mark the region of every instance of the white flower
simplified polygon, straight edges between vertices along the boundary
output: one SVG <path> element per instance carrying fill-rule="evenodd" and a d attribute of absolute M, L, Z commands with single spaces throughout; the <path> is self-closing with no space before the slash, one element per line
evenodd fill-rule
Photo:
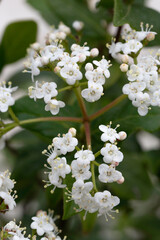
<path fill-rule="evenodd" d="M 145 77 L 146 87 L 150 92 L 154 92 L 158 89 L 160 89 L 160 80 L 158 80 L 158 74 L 156 71 L 149 74 L 146 74 Z"/>
<path fill-rule="evenodd" d="M 136 31 L 135 34 L 135 38 L 139 41 L 141 41 L 145 39 L 146 37 L 151 35 L 151 34 L 155 36 L 157 33 L 156 32 L 152 32 L 150 31 L 153 26 L 151 25 L 149 28 L 149 24 L 146 24 L 146 29 L 143 28 L 143 23 L 141 23 L 140 27 L 141 25 L 141 31 Z"/>
<path fill-rule="evenodd" d="M 78 150 L 74 156 L 76 159 L 77 157 L 77 162 L 80 164 L 90 164 L 90 162 L 95 160 L 95 157 L 92 151 L 90 150 L 80 150 L 79 152 Z"/>
<path fill-rule="evenodd" d="M 122 176 L 121 172 L 117 171 L 113 165 L 108 166 L 107 164 L 101 164 L 99 167 L 99 173 L 100 173 L 98 177 L 100 181 L 105 183 L 116 182 L 122 178 Z"/>
<path fill-rule="evenodd" d="M 116 58 L 118 53 L 121 52 L 123 44 L 120 42 L 115 43 L 113 40 L 112 43 L 109 47 L 109 52 L 113 58 Z"/>
<path fill-rule="evenodd" d="M 151 100 L 151 105 L 154 106 L 160 106 L 160 89 L 156 91 L 155 91 L 152 96 L 152 98 L 150 94 Z"/>
<path fill-rule="evenodd" d="M 111 128 L 111 127 L 110 125 L 106 126 L 104 125 L 100 125 L 99 128 L 103 133 L 101 136 L 101 140 L 104 142 L 111 141 L 109 142 L 114 143 L 118 138 L 119 140 L 119 136 L 116 130 L 116 129 Z"/>
<path fill-rule="evenodd" d="M 69 64 L 65 66 L 60 70 L 61 77 L 62 76 L 65 80 L 66 78 L 66 82 L 70 85 L 74 85 L 76 81 L 77 80 L 81 80 L 82 78 L 82 74 L 80 70 L 79 69 L 78 65 L 76 64 L 72 65 L 74 64 Z"/>
<path fill-rule="evenodd" d="M 136 81 L 134 80 L 142 81 L 144 77 L 144 72 L 143 68 L 140 67 L 134 64 L 133 63 L 130 67 L 130 69 L 131 70 L 127 71 L 127 76 L 129 81 Z"/>
<path fill-rule="evenodd" d="M 108 142 L 105 146 L 105 147 L 102 148 L 100 152 L 101 152 L 101 153 L 104 157 L 103 156 L 103 160 L 105 163 L 120 162 L 123 160 L 123 154 L 122 152 L 118 150 L 117 146 L 109 143 Z"/>
<path fill-rule="evenodd" d="M 58 66 L 62 67 L 70 64 L 72 65 L 76 64 L 74 65 L 77 66 L 76 63 L 78 62 L 79 58 L 75 56 L 76 57 L 71 57 L 68 52 L 64 52 L 63 55 L 57 65 Z"/>
<path fill-rule="evenodd" d="M 82 180 L 86 180 L 90 178 L 91 176 L 91 172 L 89 171 L 90 167 L 90 165 L 88 164 L 79 164 L 77 160 L 73 160 L 71 164 L 72 174 L 74 178 L 75 176 L 76 180 L 80 179 Z"/>
<path fill-rule="evenodd" d="M 64 52 L 63 48 L 58 46 L 57 43 L 54 44 L 46 46 L 45 47 L 42 51 L 41 49 L 41 53 L 40 51 L 42 57 L 41 60 L 42 62 L 44 57 L 46 58 L 46 64 L 47 64 L 50 62 L 48 61 L 53 62 L 56 60 L 58 60 L 63 57 L 63 52 Z"/>
<path fill-rule="evenodd" d="M 138 111 L 139 115 L 144 116 L 148 113 L 148 108 L 150 104 L 150 97 L 148 93 L 144 93 L 140 92 L 136 94 L 136 99 L 132 101 L 133 106 L 138 107 Z"/>
<path fill-rule="evenodd" d="M 134 100 L 136 98 L 136 94 L 139 92 L 142 92 L 146 87 L 146 83 L 143 81 L 139 82 L 131 82 L 127 84 L 124 85 L 122 89 L 123 93 L 128 95 L 128 97 L 130 100 Z"/>
<path fill-rule="evenodd" d="M 11 94 L 12 92 L 17 90 L 17 87 L 11 88 L 11 83 L 8 83 L 8 87 L 7 88 L 5 84 L 1 85 L 0 83 L 0 112 L 6 112 L 8 111 L 8 107 L 14 105 L 15 101 Z"/>
<path fill-rule="evenodd" d="M 103 72 L 99 71 L 96 69 L 92 70 L 94 71 L 88 71 L 85 73 L 85 77 L 88 78 L 86 79 L 92 82 L 97 83 L 102 85 L 105 84 L 105 78 L 103 74 Z"/>
<path fill-rule="evenodd" d="M 54 115 L 55 115 L 59 113 L 60 108 L 62 108 L 66 105 L 65 104 L 63 101 L 59 101 L 55 99 L 51 100 L 50 100 L 45 107 L 46 112 L 47 111 L 49 111 Z"/>
<path fill-rule="evenodd" d="M 57 157 L 57 158 L 50 160 L 50 162 L 49 163 L 52 168 L 52 173 L 60 177 L 65 178 L 66 174 L 69 174 L 71 171 L 70 166 L 68 165 L 65 157 L 59 158 L 61 157 Z"/>
<path fill-rule="evenodd" d="M 75 182 L 74 183 L 72 189 L 72 199 L 74 199 L 76 203 L 77 201 L 75 200 L 80 200 L 82 197 L 83 196 L 87 194 L 93 189 L 93 184 L 92 182 L 88 182 L 84 183 L 83 180 L 79 179 Z"/>
<path fill-rule="evenodd" d="M 40 73 L 40 69 L 38 68 L 42 67 L 41 59 L 39 56 L 35 58 L 32 57 L 26 62 L 24 64 L 26 68 L 31 69 L 29 70 L 25 70 L 25 72 L 31 73 L 31 77 L 33 82 L 34 80 L 34 76 L 38 76 Z"/>
<path fill-rule="evenodd" d="M 81 46 L 77 44 L 73 44 L 71 47 L 72 54 L 70 55 L 78 57 L 80 59 L 82 58 L 83 60 L 81 61 L 85 61 L 87 56 L 91 56 L 90 55 L 89 47 L 87 46 Z"/>
<path fill-rule="evenodd" d="M 10 173 L 7 171 L 3 172 L 0 172 L 0 191 L 4 191 L 6 192 L 12 189 L 13 189 L 14 185 L 14 181 L 10 179 Z"/>
<path fill-rule="evenodd" d="M 122 50 L 124 54 L 127 54 L 136 53 L 143 47 L 142 43 L 134 39 L 130 40 L 123 44 Z"/>
<path fill-rule="evenodd" d="M 68 152 L 70 152 L 74 151 L 74 150 L 78 143 L 78 140 L 74 137 L 72 135 L 69 131 L 66 135 L 65 133 L 62 138 L 60 137 L 56 137 L 53 139 L 53 143 L 56 148 L 60 150 L 63 155 L 64 155 Z"/>
<path fill-rule="evenodd" d="M 44 93 L 42 89 L 42 84 L 40 84 L 37 80 L 35 83 L 35 87 L 31 86 L 28 88 L 28 91 L 29 97 L 34 99 L 35 102 L 36 100 L 37 99 L 42 99 L 44 97 Z"/>
<path fill-rule="evenodd" d="M 88 88 L 84 89 L 83 89 L 81 93 L 82 97 L 86 99 L 86 101 L 90 102 L 94 102 L 100 99 L 103 94 L 103 88 L 101 84 L 96 83 L 89 81 L 88 84 Z"/>
<path fill-rule="evenodd" d="M 15 225 L 17 224 L 13 221 L 10 221 L 9 223 L 4 226 L 4 230 L 11 236 L 7 239 L 12 240 L 29 240 L 29 238 L 25 238 L 24 235 L 25 234 L 21 232 L 24 231 L 24 228 L 19 227 L 21 226 Z"/>
<path fill-rule="evenodd" d="M 115 196 L 112 196 L 110 192 L 106 190 L 107 191 L 101 192 L 97 192 L 94 197 L 96 202 L 97 203 L 99 207 L 98 212 L 99 212 L 98 216 L 104 215 L 106 219 L 107 220 L 108 220 L 107 215 L 111 217 L 110 212 L 114 212 L 112 211 L 111 211 L 113 207 L 119 204 L 120 202 L 119 198 Z"/>
<path fill-rule="evenodd" d="M 40 236 L 41 236 L 45 233 L 53 231 L 54 227 L 53 222 L 50 217 L 50 215 L 49 217 L 45 211 L 40 211 L 38 212 L 36 217 L 32 217 L 33 222 L 31 224 L 31 228 L 36 230 L 37 234 Z"/>
<path fill-rule="evenodd" d="M 107 62 L 107 60 L 103 58 L 103 59 L 99 61 L 95 60 L 93 62 L 97 67 L 97 69 L 98 71 L 103 73 L 107 79 L 108 78 L 110 77 L 110 73 L 108 69 L 110 65 L 109 62 L 108 60 Z"/>
<path fill-rule="evenodd" d="M 47 82 L 42 85 L 42 90 L 44 95 L 44 99 L 45 103 L 46 103 L 52 99 L 50 98 L 57 96 L 58 92 L 56 88 L 57 88 L 57 84 L 53 82 Z"/>
<path fill-rule="evenodd" d="M 0 198 L 3 199 L 3 200 L 5 204 L 5 206 L 6 204 L 9 210 L 13 210 L 16 205 L 16 204 L 13 197 L 9 194 L 11 193 L 0 191 Z"/>
<path fill-rule="evenodd" d="M 54 185 L 54 187 L 52 191 L 51 192 L 53 193 L 56 187 L 61 188 L 65 188 L 66 186 L 66 184 L 63 184 L 62 181 L 63 181 L 62 177 L 61 177 L 57 174 L 55 172 L 51 171 L 48 176 L 49 180 L 50 183 L 45 186 L 47 187 L 51 185 Z"/>

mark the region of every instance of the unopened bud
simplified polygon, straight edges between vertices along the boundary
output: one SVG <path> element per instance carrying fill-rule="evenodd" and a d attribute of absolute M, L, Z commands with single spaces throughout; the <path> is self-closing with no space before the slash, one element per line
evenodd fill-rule
<path fill-rule="evenodd" d="M 123 55 L 122 54 L 121 59 L 123 63 L 128 63 L 129 59 L 128 55 Z"/>
<path fill-rule="evenodd" d="M 121 141 L 126 139 L 127 137 L 127 136 L 126 132 L 122 131 L 118 133 L 119 137 L 119 141 L 120 139 Z"/>
<path fill-rule="evenodd" d="M 56 73 L 59 73 L 61 69 L 60 67 L 56 66 L 54 69 L 55 74 Z"/>
<path fill-rule="evenodd" d="M 57 32 L 56 37 L 59 39 L 64 40 L 66 37 L 66 33 L 64 32 Z"/>
<path fill-rule="evenodd" d="M 77 31 L 81 31 L 83 29 L 84 25 L 85 24 L 81 21 L 74 21 L 72 25 L 75 30 Z"/>
<path fill-rule="evenodd" d="M 35 50 L 36 51 L 38 51 L 40 48 L 40 44 L 38 42 L 34 42 L 36 43 L 31 44 L 31 48 Z"/>
<path fill-rule="evenodd" d="M 85 70 L 88 71 L 92 71 L 93 70 L 93 66 L 92 63 L 87 63 L 85 66 Z"/>
<path fill-rule="evenodd" d="M 118 184 L 122 184 L 124 181 L 125 180 L 123 176 L 122 178 L 117 181 Z"/>
<path fill-rule="evenodd" d="M 47 65 L 49 63 L 49 59 L 47 57 L 43 56 L 41 59 L 42 66 L 43 65 Z"/>
<path fill-rule="evenodd" d="M 120 70 L 123 72 L 127 72 L 128 70 L 128 65 L 124 63 L 120 65 Z"/>
<path fill-rule="evenodd" d="M 80 54 L 79 57 L 79 62 L 84 62 L 86 59 L 86 55 L 84 54 Z"/>
<path fill-rule="evenodd" d="M 151 41 L 155 39 L 155 33 L 150 32 L 152 33 L 148 33 L 146 38 L 147 38 L 148 41 Z"/>
<path fill-rule="evenodd" d="M 92 57 L 97 57 L 99 54 L 99 50 L 97 48 L 93 48 L 92 50 L 91 48 L 90 55 Z"/>
<path fill-rule="evenodd" d="M 75 128 L 70 128 L 68 132 L 70 132 L 74 138 L 76 136 L 76 132 L 77 132 Z"/>

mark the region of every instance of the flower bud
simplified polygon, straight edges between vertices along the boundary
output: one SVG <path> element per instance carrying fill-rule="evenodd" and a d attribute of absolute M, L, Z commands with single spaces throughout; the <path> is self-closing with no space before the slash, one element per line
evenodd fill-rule
<path fill-rule="evenodd" d="M 128 65 L 124 63 L 120 65 L 120 70 L 123 72 L 127 72 L 128 70 Z"/>
<path fill-rule="evenodd" d="M 77 31 L 81 31 L 83 28 L 84 27 L 84 23 L 81 21 L 74 21 L 72 25 L 73 28 Z"/>
<path fill-rule="evenodd" d="M 31 48 L 35 50 L 36 51 L 38 51 L 40 48 L 40 44 L 38 42 L 34 42 L 36 43 L 31 44 Z"/>
<path fill-rule="evenodd" d="M 64 32 L 58 32 L 56 35 L 57 38 L 63 40 L 66 38 L 66 33 Z"/>
<path fill-rule="evenodd" d="M 74 138 L 76 135 L 76 129 L 75 128 L 71 128 L 67 131 L 71 133 Z"/>
<path fill-rule="evenodd" d="M 127 64 L 129 60 L 129 59 L 128 55 L 123 55 L 122 54 L 121 59 L 122 62 Z"/>
<path fill-rule="evenodd" d="M 54 69 L 55 74 L 56 73 L 59 73 L 61 69 L 60 67 L 56 66 Z"/>
<path fill-rule="evenodd" d="M 99 54 L 99 50 L 97 48 L 93 48 L 92 50 L 91 48 L 90 55 L 92 57 L 97 57 Z"/>
<path fill-rule="evenodd" d="M 92 71 L 93 70 L 93 66 L 92 63 L 87 63 L 85 66 L 85 70 L 88 71 Z"/>
<path fill-rule="evenodd" d="M 84 62 L 86 59 L 86 55 L 84 54 L 80 54 L 79 57 L 79 62 Z"/>
<path fill-rule="evenodd" d="M 127 136 L 126 132 L 122 131 L 118 133 L 119 135 L 119 140 L 121 140 L 121 141 L 126 139 L 127 137 Z"/>
<path fill-rule="evenodd" d="M 146 38 L 147 38 L 148 41 L 151 41 L 155 39 L 155 33 L 149 32 L 151 33 L 148 33 Z"/>
<path fill-rule="evenodd" d="M 122 178 L 117 181 L 118 184 L 122 184 L 124 181 L 125 180 L 123 176 Z"/>
<path fill-rule="evenodd" d="M 41 59 L 42 66 L 43 65 L 47 65 L 49 63 L 49 59 L 47 57 L 43 56 Z"/>

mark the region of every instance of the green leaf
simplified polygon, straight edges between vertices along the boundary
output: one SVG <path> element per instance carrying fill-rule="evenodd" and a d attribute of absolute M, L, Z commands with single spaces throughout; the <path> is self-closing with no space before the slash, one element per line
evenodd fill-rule
<path fill-rule="evenodd" d="M 142 21 L 145 25 L 147 23 L 154 26 L 153 31 L 158 32 L 156 33 L 160 34 L 159 21 L 160 23 L 160 13 L 152 9 L 145 7 L 139 3 L 127 4 L 122 0 L 114 0 L 115 3 L 114 8 L 114 15 L 113 22 L 115 26 L 121 26 L 125 24 L 126 23 L 130 24 L 131 27 L 137 30 L 140 30 L 140 24 Z M 160 44 L 158 38 L 156 42 L 155 40 L 153 43 L 158 45 Z"/>
<path fill-rule="evenodd" d="M 48 143 L 56 136 L 60 133 L 66 133 L 70 127 L 73 127 L 78 128 L 79 125 L 77 123 L 67 122 L 57 122 L 53 121 L 55 122 L 42 122 L 23 125 L 23 129 L 24 128 L 29 130 Z M 41 100 L 37 100 L 36 103 L 33 99 L 29 99 L 28 95 L 17 100 L 15 105 L 13 106 L 13 110 L 18 118 L 21 120 L 23 120 L 42 117 L 53 117 L 53 115 L 49 112 L 44 111 L 45 103 Z M 57 115 L 60 116 L 66 116 L 79 117 L 79 109 L 75 103 L 74 106 L 66 105 L 64 109 L 61 109 L 59 114 Z"/>
<path fill-rule="evenodd" d="M 22 21 L 20 22 L 16 22 L 9 24 L 5 30 L 0 46 L 0 71 L 1 71 L 4 65 L 12 63 L 22 58 L 26 55 L 26 50 L 29 46 L 31 43 L 35 42 L 36 38 L 37 30 L 37 26 L 35 22 L 33 21 Z"/>
<path fill-rule="evenodd" d="M 63 191 L 63 215 L 62 219 L 65 220 L 66 220 L 77 213 L 75 209 L 77 206 L 74 202 L 73 200 L 69 201 L 68 201 L 69 199 L 67 195 L 67 191 L 65 188 Z M 64 182 L 64 184 L 66 184 L 68 189 L 71 191 L 73 184 L 75 181 L 72 177 L 72 175 L 70 174 L 68 174 L 65 179 Z"/>
<path fill-rule="evenodd" d="M 62 21 L 67 25 L 71 27 L 74 20 L 78 19 L 79 20 L 84 22 L 85 23 L 84 32 L 84 37 L 85 35 L 84 41 L 86 41 L 91 44 L 92 47 L 93 43 L 93 38 L 95 38 L 100 41 L 104 41 L 106 37 L 106 33 L 104 28 L 102 27 L 101 23 L 102 15 L 98 13 L 94 13 L 90 11 L 89 10 L 85 1 L 73 0 L 37 0 L 31 1 L 33 0 L 28 0 L 26 1 L 30 4 L 40 12 L 43 17 L 48 23 L 52 25 L 56 25 L 56 26 Z"/>

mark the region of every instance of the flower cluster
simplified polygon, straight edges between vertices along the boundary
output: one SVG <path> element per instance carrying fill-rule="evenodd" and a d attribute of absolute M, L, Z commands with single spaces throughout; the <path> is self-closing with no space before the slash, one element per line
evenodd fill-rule
<path fill-rule="evenodd" d="M 8 88 L 5 83 L 0 83 L 0 112 L 7 112 L 9 107 L 10 106 L 14 105 L 15 101 L 13 97 L 12 96 L 12 92 L 16 91 L 18 87 L 13 87 L 12 89 L 12 85 L 11 82 L 8 82 Z"/>
<path fill-rule="evenodd" d="M 6 212 L 8 210 L 13 210 L 16 205 L 15 200 L 17 198 L 16 194 L 16 190 L 12 195 L 13 190 L 12 190 L 14 187 L 15 181 L 10 179 L 10 175 L 11 175 L 8 170 L 4 172 L 0 172 L 0 212 Z"/>
<path fill-rule="evenodd" d="M 126 43 L 118 42 L 112 42 L 112 45 L 108 47 L 110 53 L 114 58 L 119 59 L 123 62 L 120 67 L 121 71 L 126 73 L 129 83 L 125 84 L 122 90 L 124 94 L 128 95 L 128 97 L 132 102 L 133 106 L 137 107 L 139 115 L 144 116 L 147 114 L 149 109 L 153 106 L 160 106 L 160 92 L 159 69 L 159 64 L 160 66 L 159 57 L 159 50 L 153 57 L 151 54 L 145 57 L 138 56 L 140 52 L 145 45 L 149 41 L 154 40 L 156 34 L 155 32 L 151 32 L 148 24 L 146 24 L 146 30 L 143 29 L 143 24 L 141 24 L 141 31 L 136 31 L 130 28 L 125 29 L 122 33 L 122 38 Z"/>
<path fill-rule="evenodd" d="M 127 72 L 127 77 L 129 81 L 129 83 L 125 84 L 123 88 L 123 93 L 128 95 L 128 97 L 132 102 L 133 106 L 137 107 L 139 115 L 144 116 L 148 113 L 150 106 L 160 106 L 160 83 L 158 71 L 159 65 L 157 61 L 156 62 L 156 57 L 149 56 L 147 57 L 143 57 L 139 59 L 137 64 L 131 64 L 129 69 Z"/>
<path fill-rule="evenodd" d="M 48 157 L 47 161 L 50 166 L 44 165 L 50 170 L 48 173 L 48 178 L 49 180 L 45 186 L 46 187 L 54 184 L 54 188 L 51 192 L 53 193 L 55 187 L 63 188 L 67 186 L 61 182 L 65 178 L 66 174 L 72 173 L 72 176 L 75 180 L 72 187 L 71 192 L 67 187 L 67 193 L 69 200 L 73 200 L 79 207 L 77 211 L 85 210 L 85 217 L 87 212 L 91 213 L 99 211 L 97 216 L 104 215 L 107 221 L 107 216 L 111 216 L 112 208 L 119 204 L 120 201 L 118 197 L 112 196 L 110 192 L 106 190 L 103 192 L 99 192 L 95 184 L 93 168 L 94 165 L 98 165 L 99 174 L 98 178 L 100 182 L 107 183 L 115 182 L 119 183 L 123 183 L 124 179 L 121 172 L 117 171 L 116 167 L 123 159 L 123 154 L 117 146 L 117 141 L 126 139 L 126 132 L 117 132 L 117 130 L 112 128 L 111 124 L 108 126 L 102 125 L 98 126 L 103 133 L 101 139 L 105 144 L 103 148 L 97 154 L 93 154 L 93 153 L 89 145 L 89 149 L 84 149 L 83 146 L 81 150 L 77 147 L 78 141 L 75 137 L 75 132 L 72 127 L 63 137 L 59 136 L 53 139 L 53 144 L 48 146 L 48 151 L 44 149 L 43 153 Z M 68 165 L 65 157 L 60 157 L 61 153 L 64 155 L 75 150 L 75 147 L 77 151 L 74 155 L 74 158 L 71 163 L 70 166 Z M 96 156 L 102 154 L 104 163 L 100 164 L 95 161 Z M 90 179 L 92 176 L 92 181 L 85 181 Z"/>
<path fill-rule="evenodd" d="M 85 76 L 88 81 L 88 88 L 81 91 L 83 92 L 81 93 L 83 97 L 84 98 L 89 102 L 94 102 L 100 99 L 103 94 L 103 86 L 105 83 L 105 78 L 109 78 L 110 77 L 110 73 L 108 69 L 110 66 L 110 62 L 103 58 L 103 59 L 99 61 L 95 60 L 93 62 L 97 67 L 95 70 L 92 63 L 87 63 L 85 67 L 86 72 L 85 75 Z"/>
<path fill-rule="evenodd" d="M 14 240 L 23 240 L 36 239 L 37 235 L 41 237 L 40 240 L 61 240 L 61 237 L 57 235 L 61 232 L 58 228 L 55 223 L 55 220 L 59 218 L 59 216 L 55 216 L 53 219 L 53 211 L 49 210 L 48 213 L 48 215 L 46 211 L 39 210 L 41 211 L 38 211 L 36 216 L 34 217 L 32 217 L 31 229 L 35 231 L 35 232 L 36 233 L 32 234 L 32 238 L 30 238 L 31 236 L 25 237 L 25 233 L 26 228 L 25 227 L 23 228 L 19 225 L 16 224 L 15 221 L 11 221 L 4 226 L 2 230 L 3 232 L 3 237 L 4 235 L 5 239 Z M 64 240 L 67 238 L 65 237 L 64 237 Z"/>
<path fill-rule="evenodd" d="M 26 239 L 25 234 L 25 229 L 27 228 L 23 228 L 19 226 L 21 225 L 16 225 L 15 221 L 11 221 L 5 225 L 3 229 L 3 234 L 6 235 L 7 235 L 7 239 L 12 240 L 29 240 L 28 236 Z"/>
<path fill-rule="evenodd" d="M 38 235 L 39 236 L 44 236 L 40 239 L 43 240 L 50 240 L 54 239 L 57 240 L 61 240 L 60 236 L 58 236 L 58 233 L 62 232 L 59 230 L 58 229 L 55 223 L 55 220 L 59 218 L 59 216 L 55 216 L 53 219 L 53 211 L 49 210 L 48 213 L 48 215 L 46 211 L 39 210 L 41 211 L 38 211 L 36 216 L 34 217 L 32 217 L 33 222 L 31 224 L 31 229 L 36 230 L 36 232 Z"/>
<path fill-rule="evenodd" d="M 88 63 L 89 59 L 98 56 L 99 52 L 97 48 L 90 49 L 86 42 L 82 46 L 76 43 L 75 43 L 70 46 L 66 47 L 66 42 L 63 41 L 69 34 L 70 36 L 71 31 L 68 27 L 61 23 L 58 29 L 59 30 L 55 29 L 47 35 L 48 36 L 44 47 L 37 43 L 32 44 L 28 51 L 28 60 L 23 64 L 30 70 L 25 70 L 25 72 L 30 72 L 32 76 L 32 80 L 34 81 L 34 76 L 39 75 L 41 70 L 45 70 L 54 71 L 65 83 L 71 87 L 78 87 L 80 83 L 79 82 L 83 77 L 82 70 L 83 64 L 86 60 L 88 62 L 85 66 L 85 72 L 86 82 L 83 81 L 82 84 L 87 83 L 89 87 L 81 91 L 82 97 L 86 99 L 87 101 L 92 102 L 99 100 L 103 93 L 103 86 L 105 83 L 105 78 L 110 78 L 110 73 L 108 69 L 111 63 L 104 58 L 100 61 L 94 60 L 93 63 Z M 41 82 L 36 81 L 34 86 L 29 87 L 29 97 L 34 99 L 34 100 L 43 98 L 45 103 L 46 103 L 45 110 L 50 112 L 54 115 L 58 114 L 60 108 L 64 107 L 65 103 L 56 99 L 58 94 L 57 85 L 55 82 Z M 80 24 L 82 27 L 82 22 L 74 22 L 73 25 L 76 28 L 80 30 Z M 93 64 L 97 67 L 94 70 Z"/>

